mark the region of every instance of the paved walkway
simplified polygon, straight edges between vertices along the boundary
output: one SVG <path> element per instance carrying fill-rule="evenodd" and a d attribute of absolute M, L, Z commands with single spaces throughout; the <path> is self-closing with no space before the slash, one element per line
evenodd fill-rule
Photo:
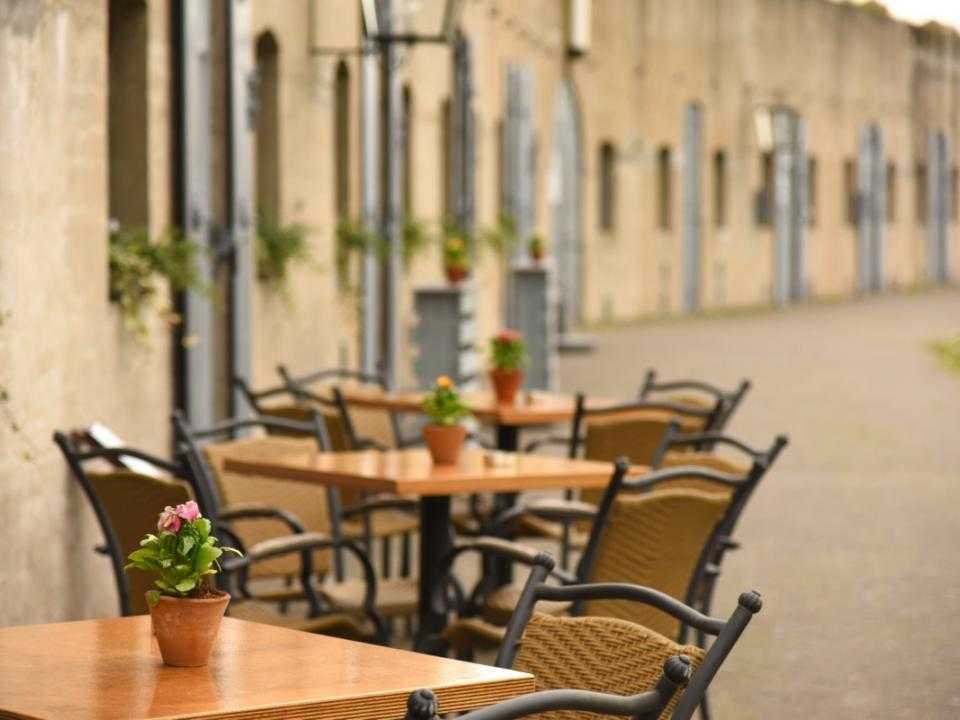
<path fill-rule="evenodd" d="M 843 718 L 960 718 L 960 375 L 944 371 L 926 343 L 960 331 L 960 292 L 938 292 L 743 316 L 659 322 L 597 333 L 597 351 L 590 356 L 568 356 L 561 362 L 562 387 L 612 395 L 638 385 L 645 367 L 656 367 L 664 378 L 694 376 L 729 386 L 747 376 L 755 385 L 729 430 L 759 446 L 784 431 L 792 441 L 746 511 L 738 533 L 744 549 L 729 556 L 716 604 L 718 612 L 731 610 L 740 590 L 755 588 L 763 593 L 766 605 L 719 677 L 714 702 L 716 720 Z"/>

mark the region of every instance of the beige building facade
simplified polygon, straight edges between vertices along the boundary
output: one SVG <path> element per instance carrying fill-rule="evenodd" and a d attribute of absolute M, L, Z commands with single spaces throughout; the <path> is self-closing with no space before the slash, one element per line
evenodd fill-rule
<path fill-rule="evenodd" d="M 580 3 L 555 0 L 465 0 L 458 31 L 469 47 L 476 228 L 491 228 L 504 212 L 547 241 L 563 330 L 666 313 L 768 305 L 917 286 L 960 277 L 956 227 L 960 128 L 960 36 L 939 26 L 911 27 L 878 11 L 818 0 L 596 0 L 590 9 L 589 43 L 570 17 Z M 90 551 L 101 540 L 93 516 L 50 440 L 51 432 L 104 421 L 132 444 L 160 453 L 170 452 L 169 413 L 183 398 L 182 356 L 197 344 L 214 358 L 214 413 L 230 413 L 231 332 L 230 262 L 216 263 L 212 278 L 220 293 L 211 331 L 200 339 L 151 310 L 143 336 L 129 332 L 108 292 L 109 218 L 159 234 L 183 219 L 180 179 L 192 166 L 180 151 L 178 3 L 167 0 L 0 0 L 0 417 L 0 499 L 10 511 L 0 530 L 7 557 L 0 571 L 0 625 L 114 614 L 117 606 L 107 559 Z M 344 291 L 336 270 L 338 221 L 360 217 L 363 186 L 361 140 L 362 92 L 361 23 L 356 0 L 232 0 L 252 3 L 250 47 L 255 54 L 254 203 L 273 205 L 280 223 L 303 225 L 310 259 L 292 266 L 284 288 L 253 282 L 248 341 L 253 386 L 272 384 L 280 361 L 297 371 L 361 362 L 361 293 Z M 453 54 L 447 45 L 424 45 L 403 48 L 396 68 L 404 105 L 403 194 L 406 214 L 435 230 L 450 210 L 451 100 L 456 94 Z M 227 0 L 210 0 L 210 225 L 219 232 L 230 226 Z M 482 250 L 473 274 L 480 342 L 506 322 L 506 282 L 513 259 Z M 438 245 L 434 242 L 413 258 L 400 283 L 400 382 L 411 382 L 413 295 L 416 288 L 443 282 Z"/>

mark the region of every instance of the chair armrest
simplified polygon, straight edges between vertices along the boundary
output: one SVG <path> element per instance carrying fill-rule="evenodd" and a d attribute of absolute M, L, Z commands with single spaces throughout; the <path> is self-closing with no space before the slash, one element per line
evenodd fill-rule
<path fill-rule="evenodd" d="M 507 509 L 495 518 L 492 525 L 494 533 L 498 535 L 508 535 L 509 526 L 524 515 L 531 515 L 545 519 L 568 524 L 580 521 L 594 521 L 598 509 L 592 504 L 579 501 L 556 499 L 542 499 Z"/>
<path fill-rule="evenodd" d="M 341 514 L 344 520 L 374 512 L 384 510 L 401 510 L 415 513 L 419 508 L 419 501 L 387 493 L 383 493 L 368 497 L 361 501 L 343 509 Z"/>
<path fill-rule="evenodd" d="M 728 536 L 720 536 L 717 541 L 719 546 L 723 550 L 737 550 L 741 548 L 741 544 L 737 541 L 733 539 Z"/>
<path fill-rule="evenodd" d="M 557 445 L 569 448 L 571 444 L 571 437 L 555 436 L 548 436 L 533 441 L 529 443 L 523 448 L 524 452 L 533 452 L 544 446 L 553 445 Z"/>
<path fill-rule="evenodd" d="M 554 567 L 554 560 L 549 554 L 532 547 L 503 538 L 490 536 L 482 536 L 457 544 L 447 556 L 445 564 L 449 571 L 457 557 L 466 552 L 475 552 L 496 555 L 527 566 L 544 565 L 551 568 L 550 574 L 562 582 L 567 583 L 577 582 L 575 577 L 571 574 Z"/>
<path fill-rule="evenodd" d="M 285 523 L 292 532 L 300 534 L 305 532 L 305 528 L 302 522 L 293 514 L 285 510 L 278 508 L 256 503 L 242 503 L 225 508 L 218 513 L 220 521 L 225 522 L 243 519 L 275 519 Z"/>

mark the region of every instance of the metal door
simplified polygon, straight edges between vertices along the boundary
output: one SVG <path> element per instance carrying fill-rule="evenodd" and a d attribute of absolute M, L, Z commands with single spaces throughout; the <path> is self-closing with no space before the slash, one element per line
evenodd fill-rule
<path fill-rule="evenodd" d="M 861 292 L 873 293 L 881 291 L 883 282 L 883 241 L 886 213 L 886 187 L 882 135 L 880 128 L 872 124 L 861 129 L 858 175 L 858 236 L 859 240 L 858 259 L 858 287 Z"/>
<path fill-rule="evenodd" d="M 555 259 L 557 264 L 558 328 L 561 335 L 569 331 L 579 322 L 581 310 L 581 187 L 580 179 L 581 153 L 579 133 L 579 114 L 574 89 L 568 79 L 561 83 L 554 106 L 552 155 L 548 191 Z"/>
<path fill-rule="evenodd" d="M 180 164 L 182 175 L 182 211 L 181 226 L 185 234 L 206 249 L 210 244 L 211 181 L 210 52 L 210 3 L 183 0 L 180 12 L 182 44 L 182 128 Z M 190 342 L 184 342 L 184 407 L 192 423 L 200 427 L 212 425 L 214 400 L 213 311 L 211 299 L 203 293 L 190 291 L 185 296 L 185 338 Z M 201 279 L 208 287 L 213 285 L 213 264 L 209 252 L 198 253 L 197 261 Z"/>
<path fill-rule="evenodd" d="M 683 304 L 685 312 L 695 312 L 700 308 L 702 251 L 702 218 L 701 214 L 702 202 L 702 151 L 703 111 L 699 103 L 693 102 L 688 104 L 685 111 L 682 161 L 683 183 Z"/>
<path fill-rule="evenodd" d="M 949 163 L 949 150 L 947 138 L 941 130 L 930 135 L 929 144 L 928 202 L 929 264 L 929 274 L 931 281 L 940 284 L 945 283 L 948 279 L 948 228 L 950 208 L 949 186 L 950 182 Z"/>

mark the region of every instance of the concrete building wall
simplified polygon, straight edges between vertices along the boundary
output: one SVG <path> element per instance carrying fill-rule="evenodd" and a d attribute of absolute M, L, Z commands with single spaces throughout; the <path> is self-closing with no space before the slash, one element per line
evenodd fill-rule
<path fill-rule="evenodd" d="M 167 414 L 172 405 L 169 330 L 154 314 L 145 339 L 135 338 L 123 329 L 120 316 L 108 299 L 107 28 L 107 3 L 64 3 L 51 0 L 20 0 L 0 3 L 0 207 L 0 377 L 5 399 L 0 405 L 0 503 L 12 510 L 0 529 L 0 540 L 7 551 L 0 575 L 0 624 L 17 624 L 116 614 L 117 598 L 107 558 L 91 552 L 102 541 L 92 513 L 51 440 L 52 430 L 78 428 L 98 419 L 110 425 L 138 445 L 161 453 L 168 447 Z M 149 42 L 148 62 L 150 226 L 156 232 L 169 224 L 167 189 L 169 174 L 169 37 L 165 2 L 148 4 Z"/>

